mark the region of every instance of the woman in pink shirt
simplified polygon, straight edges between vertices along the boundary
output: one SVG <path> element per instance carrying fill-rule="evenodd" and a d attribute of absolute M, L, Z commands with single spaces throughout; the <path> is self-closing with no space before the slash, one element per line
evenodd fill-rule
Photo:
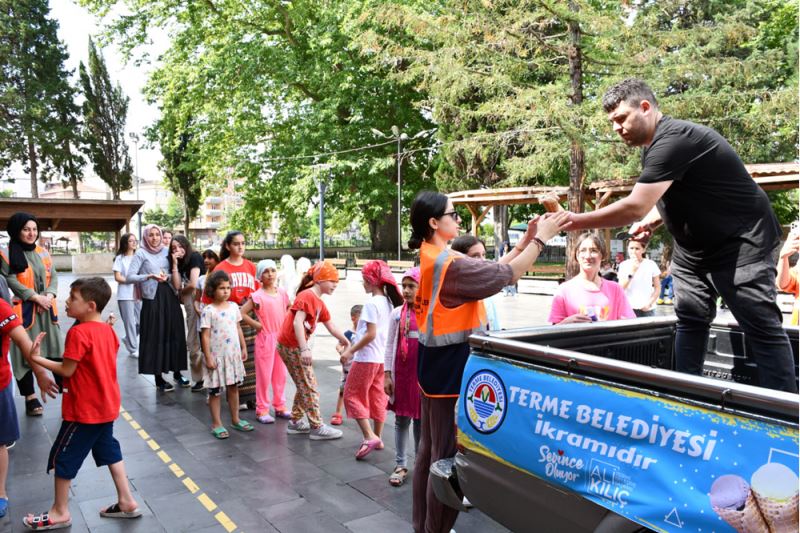
<path fill-rule="evenodd" d="M 606 255 L 605 243 L 596 234 L 584 233 L 578 239 L 576 258 L 580 268 L 578 275 L 559 286 L 553 300 L 548 321 L 553 324 L 559 324 L 614 320 L 636 317 L 620 285 L 615 282 L 600 277 L 601 264 Z"/>

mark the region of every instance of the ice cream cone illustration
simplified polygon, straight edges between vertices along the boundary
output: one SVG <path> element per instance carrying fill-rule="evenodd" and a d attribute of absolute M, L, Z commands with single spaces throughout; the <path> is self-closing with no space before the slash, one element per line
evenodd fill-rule
<path fill-rule="evenodd" d="M 554 212 L 563 211 L 563 208 L 559 202 L 557 195 L 550 193 L 542 194 L 537 197 L 538 201 L 544 206 L 547 212 Z"/>
<path fill-rule="evenodd" d="M 752 491 L 771 533 L 797 533 L 799 524 L 798 517 L 798 476 L 790 469 L 781 463 L 769 463 L 760 467 L 753 475 L 751 479 L 751 485 Z"/>
<path fill-rule="evenodd" d="M 758 506 L 747 482 L 739 476 L 733 475 L 724 475 L 715 480 L 710 491 L 710 497 L 712 508 L 726 522 L 740 533 L 769 533 L 768 527 L 759 510 Z"/>

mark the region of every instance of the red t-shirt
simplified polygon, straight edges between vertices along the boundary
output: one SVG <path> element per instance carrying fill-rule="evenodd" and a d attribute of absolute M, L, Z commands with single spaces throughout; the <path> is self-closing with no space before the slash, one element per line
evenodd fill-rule
<path fill-rule="evenodd" d="M 64 379 L 62 407 L 62 418 L 67 421 L 89 424 L 96 424 L 114 421 L 119 416 L 120 402 L 120 392 L 117 380 L 116 357 L 119 346 L 119 341 L 112 327 L 104 322 L 87 322 L 74 325 L 67 333 L 63 357 L 78 362 L 77 368 L 71 377 Z"/>
<path fill-rule="evenodd" d="M 297 311 L 303 311 L 307 314 L 304 322 L 306 341 L 314 331 L 318 322 L 324 323 L 330 320 L 330 314 L 324 302 L 311 289 L 307 289 L 300 292 L 284 318 L 278 338 L 278 342 L 285 346 L 296 348 L 299 346 L 294 330 L 293 322 Z"/>
<path fill-rule="evenodd" d="M 229 276 L 231 280 L 231 292 L 229 300 L 241 306 L 244 302 L 250 296 L 252 292 L 260 288 L 260 284 L 256 279 L 256 266 L 250 261 L 245 259 L 241 265 L 236 266 L 225 260 L 218 264 L 214 271 L 224 270 Z M 205 304 L 211 303 L 212 299 L 206 296 L 204 291 L 201 301 Z"/>
<path fill-rule="evenodd" d="M 15 327 L 23 325 L 8 303 L 0 298 L 0 355 L 0 390 L 5 389 L 11 381 L 12 374 L 8 357 L 10 342 L 10 333 Z"/>

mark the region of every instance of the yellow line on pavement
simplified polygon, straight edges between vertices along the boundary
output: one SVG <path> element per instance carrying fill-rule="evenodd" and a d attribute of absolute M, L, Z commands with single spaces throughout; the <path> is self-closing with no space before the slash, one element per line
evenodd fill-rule
<path fill-rule="evenodd" d="M 229 533 L 236 529 L 236 526 L 224 512 L 220 511 L 214 516 L 217 520 L 226 530 Z"/>
<path fill-rule="evenodd" d="M 197 497 L 201 504 L 210 512 L 217 508 L 217 505 L 204 493 Z"/>
<path fill-rule="evenodd" d="M 200 490 L 199 488 L 190 477 L 185 477 L 182 481 L 184 482 L 183 483 L 192 494 L 194 494 Z"/>
<path fill-rule="evenodd" d="M 133 418 L 133 417 L 120 406 L 121 415 L 131 426 L 156 454 L 168 467 L 177 478 L 181 480 L 184 486 L 193 494 L 200 492 L 200 488 L 190 477 L 186 476 L 184 471 L 177 463 L 173 462 L 171 457 L 164 450 L 160 449 L 160 445 L 153 439 L 149 435 Z M 233 532 L 237 527 L 235 523 L 221 510 L 213 516 L 228 533 Z M 219 507 L 207 494 L 203 492 L 196 498 L 208 512 L 212 512 Z"/>

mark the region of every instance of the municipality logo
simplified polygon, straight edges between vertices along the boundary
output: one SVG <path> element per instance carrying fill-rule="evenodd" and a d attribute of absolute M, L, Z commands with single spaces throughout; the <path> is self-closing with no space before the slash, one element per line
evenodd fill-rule
<path fill-rule="evenodd" d="M 483 370 L 474 374 L 467 383 L 465 407 L 467 417 L 471 425 L 478 431 L 485 434 L 491 433 L 498 429 L 502 423 L 506 413 L 506 393 L 504 384 L 497 374 L 487 370 Z"/>

